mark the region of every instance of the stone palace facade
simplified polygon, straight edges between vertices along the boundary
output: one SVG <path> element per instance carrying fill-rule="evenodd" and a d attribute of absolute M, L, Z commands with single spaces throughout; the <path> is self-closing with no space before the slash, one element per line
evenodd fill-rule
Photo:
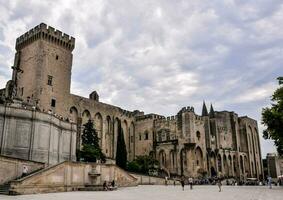
<path fill-rule="evenodd" d="M 66 159 L 75 159 L 74 149 L 80 147 L 80 136 L 83 126 L 89 119 L 93 120 L 100 138 L 100 144 L 103 151 L 108 158 L 115 159 L 117 138 L 117 123 L 121 121 L 129 160 L 133 160 L 137 155 L 150 155 L 159 160 L 161 167 L 166 173 L 197 177 L 204 174 L 211 176 L 219 175 L 243 178 L 252 177 L 261 178 L 263 174 L 260 143 L 257 121 L 246 116 L 240 118 L 235 112 L 223 111 L 214 111 L 212 105 L 209 113 L 204 102 L 202 115 L 197 115 L 192 107 L 183 107 L 175 116 L 167 117 L 156 114 L 145 114 L 139 110 L 129 111 L 115 106 L 100 102 L 98 93 L 94 91 L 86 98 L 70 93 L 73 52 L 75 45 L 75 38 L 42 23 L 16 39 L 16 51 L 12 78 L 1 91 L 2 101 L 5 106 L 0 108 L 1 121 L 1 154 L 9 155 L 38 160 L 42 159 L 47 163 L 46 159 L 53 155 L 51 164 Z M 45 129 L 35 129 L 36 134 L 41 136 L 35 140 L 30 137 L 33 128 L 24 129 L 26 134 L 24 136 L 21 128 L 15 129 L 10 133 L 5 126 L 5 120 L 22 119 L 21 112 L 28 112 L 29 108 L 33 110 L 25 124 L 32 127 L 33 119 L 32 113 L 40 113 L 36 115 L 40 119 L 34 120 L 41 124 L 48 115 L 55 117 L 58 121 L 45 123 Z M 21 102 L 17 109 L 18 114 L 14 116 L 12 111 L 7 117 L 2 109 L 12 108 L 16 101 Z M 20 146 L 28 147 L 25 156 L 20 153 Z M 34 151 L 42 154 L 40 156 L 32 157 Z M 28 145 L 37 143 L 41 144 L 34 147 Z M 10 123 L 11 129 L 17 126 Z M 6 136 L 13 133 L 13 137 Z M 20 144 L 24 140 L 26 144 Z"/>

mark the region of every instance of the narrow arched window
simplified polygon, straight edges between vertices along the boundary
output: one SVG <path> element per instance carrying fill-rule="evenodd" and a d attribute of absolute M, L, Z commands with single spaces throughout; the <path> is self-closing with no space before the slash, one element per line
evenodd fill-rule
<path fill-rule="evenodd" d="M 201 136 L 199 131 L 197 131 L 196 134 L 196 136 L 199 142 Z"/>

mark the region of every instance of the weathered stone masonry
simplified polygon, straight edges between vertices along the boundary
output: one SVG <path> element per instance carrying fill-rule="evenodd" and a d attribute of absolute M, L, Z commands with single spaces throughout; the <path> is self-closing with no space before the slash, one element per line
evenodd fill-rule
<path fill-rule="evenodd" d="M 205 174 L 211 176 L 218 175 L 240 177 L 238 178 L 254 177 L 261 178 L 263 174 L 258 128 L 256 121 L 248 117 L 239 117 L 235 112 L 221 111 L 214 111 L 212 105 L 209 114 L 204 103 L 202 116 L 197 115 L 192 107 L 185 107 L 172 117 L 166 117 L 155 114 L 145 114 L 138 110 L 131 112 L 118 107 L 100 102 L 98 93 L 95 91 L 90 94 L 89 98 L 78 96 L 70 93 L 72 62 L 72 51 L 75 46 L 75 39 L 45 24 L 40 24 L 17 39 L 15 60 L 13 68 L 12 81 L 8 82 L 6 89 L 2 90 L 2 97 L 11 95 L 15 98 L 20 99 L 26 104 L 35 107 L 43 113 L 48 112 L 56 113 L 60 118 L 76 124 L 77 130 L 76 141 L 76 148 L 80 148 L 80 136 L 83 124 L 89 119 L 93 119 L 100 138 L 101 148 L 108 158 L 115 159 L 116 149 L 118 120 L 121 120 L 128 154 L 128 160 L 132 160 L 139 155 L 151 155 L 158 159 L 161 167 L 166 173 L 198 177 Z M 61 160 L 52 158 L 55 163 Z M 20 137 L 16 130 L 15 137 Z"/>

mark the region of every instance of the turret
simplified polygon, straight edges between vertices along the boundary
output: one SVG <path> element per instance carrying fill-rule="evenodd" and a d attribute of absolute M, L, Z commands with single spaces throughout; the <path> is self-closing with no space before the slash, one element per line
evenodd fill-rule
<path fill-rule="evenodd" d="M 211 103 L 209 115 L 211 118 L 215 118 L 215 113 L 212 105 Z"/>
<path fill-rule="evenodd" d="M 99 102 L 99 96 L 97 92 L 95 91 L 94 91 L 89 95 L 89 99 Z"/>
<path fill-rule="evenodd" d="M 194 109 L 195 108 L 187 106 L 189 107 L 185 107 L 180 110 L 177 115 L 177 119 L 178 129 L 180 129 L 182 132 L 182 137 L 186 138 L 187 139 L 187 143 L 195 143 L 195 116 Z"/>
<path fill-rule="evenodd" d="M 47 41 L 51 42 L 64 48 L 72 51 L 74 49 L 75 45 L 75 38 L 71 37 L 67 34 L 55 29 L 54 28 L 43 23 L 41 23 L 24 34 L 17 38 L 16 43 L 16 50 L 18 51 L 33 42 L 40 39 L 43 39 Z"/>
<path fill-rule="evenodd" d="M 208 116 L 208 113 L 207 108 L 205 102 L 206 101 L 203 101 L 202 114 L 202 116 Z"/>
<path fill-rule="evenodd" d="M 70 93 L 72 62 L 72 52 L 75 46 L 75 38 L 72 37 L 43 23 L 33 28 L 18 38 L 17 39 L 15 47 L 17 51 L 15 56 L 15 60 L 13 68 L 13 80 L 17 88 L 16 96 L 22 99 L 23 101 L 36 106 L 41 110 L 45 110 L 46 111 L 51 110 L 59 115 L 66 116 L 69 114 L 69 110 L 64 102 Z"/>

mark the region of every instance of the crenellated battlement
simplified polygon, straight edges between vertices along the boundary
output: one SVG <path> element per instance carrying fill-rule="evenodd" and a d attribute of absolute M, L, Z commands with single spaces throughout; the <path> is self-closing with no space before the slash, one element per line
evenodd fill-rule
<path fill-rule="evenodd" d="M 16 50 L 19 50 L 23 48 L 27 45 L 39 39 L 43 39 L 53 43 L 71 51 L 74 49 L 75 45 L 75 38 L 70 36 L 67 34 L 55 29 L 54 28 L 43 23 L 41 23 L 16 39 Z"/>
<path fill-rule="evenodd" d="M 165 117 L 160 115 L 154 114 L 149 114 L 145 115 L 139 116 L 136 117 L 136 121 L 150 120 L 161 119 L 165 119 Z"/>
<path fill-rule="evenodd" d="M 168 121 L 172 121 L 177 119 L 177 117 L 175 116 L 170 116 L 165 119 Z"/>
<path fill-rule="evenodd" d="M 194 112 L 194 107 L 188 106 L 187 107 L 183 107 L 179 112 L 179 113 L 190 112 Z"/>
<path fill-rule="evenodd" d="M 119 110 L 123 116 L 129 117 L 133 117 L 134 116 L 133 112 L 123 109 L 119 108 Z"/>
<path fill-rule="evenodd" d="M 203 121 L 201 120 L 203 120 L 202 116 L 195 115 L 195 120 Z"/>
<path fill-rule="evenodd" d="M 177 116 L 169 116 L 165 118 L 160 119 L 163 121 L 171 121 L 169 122 L 176 120 L 177 120 Z"/>

